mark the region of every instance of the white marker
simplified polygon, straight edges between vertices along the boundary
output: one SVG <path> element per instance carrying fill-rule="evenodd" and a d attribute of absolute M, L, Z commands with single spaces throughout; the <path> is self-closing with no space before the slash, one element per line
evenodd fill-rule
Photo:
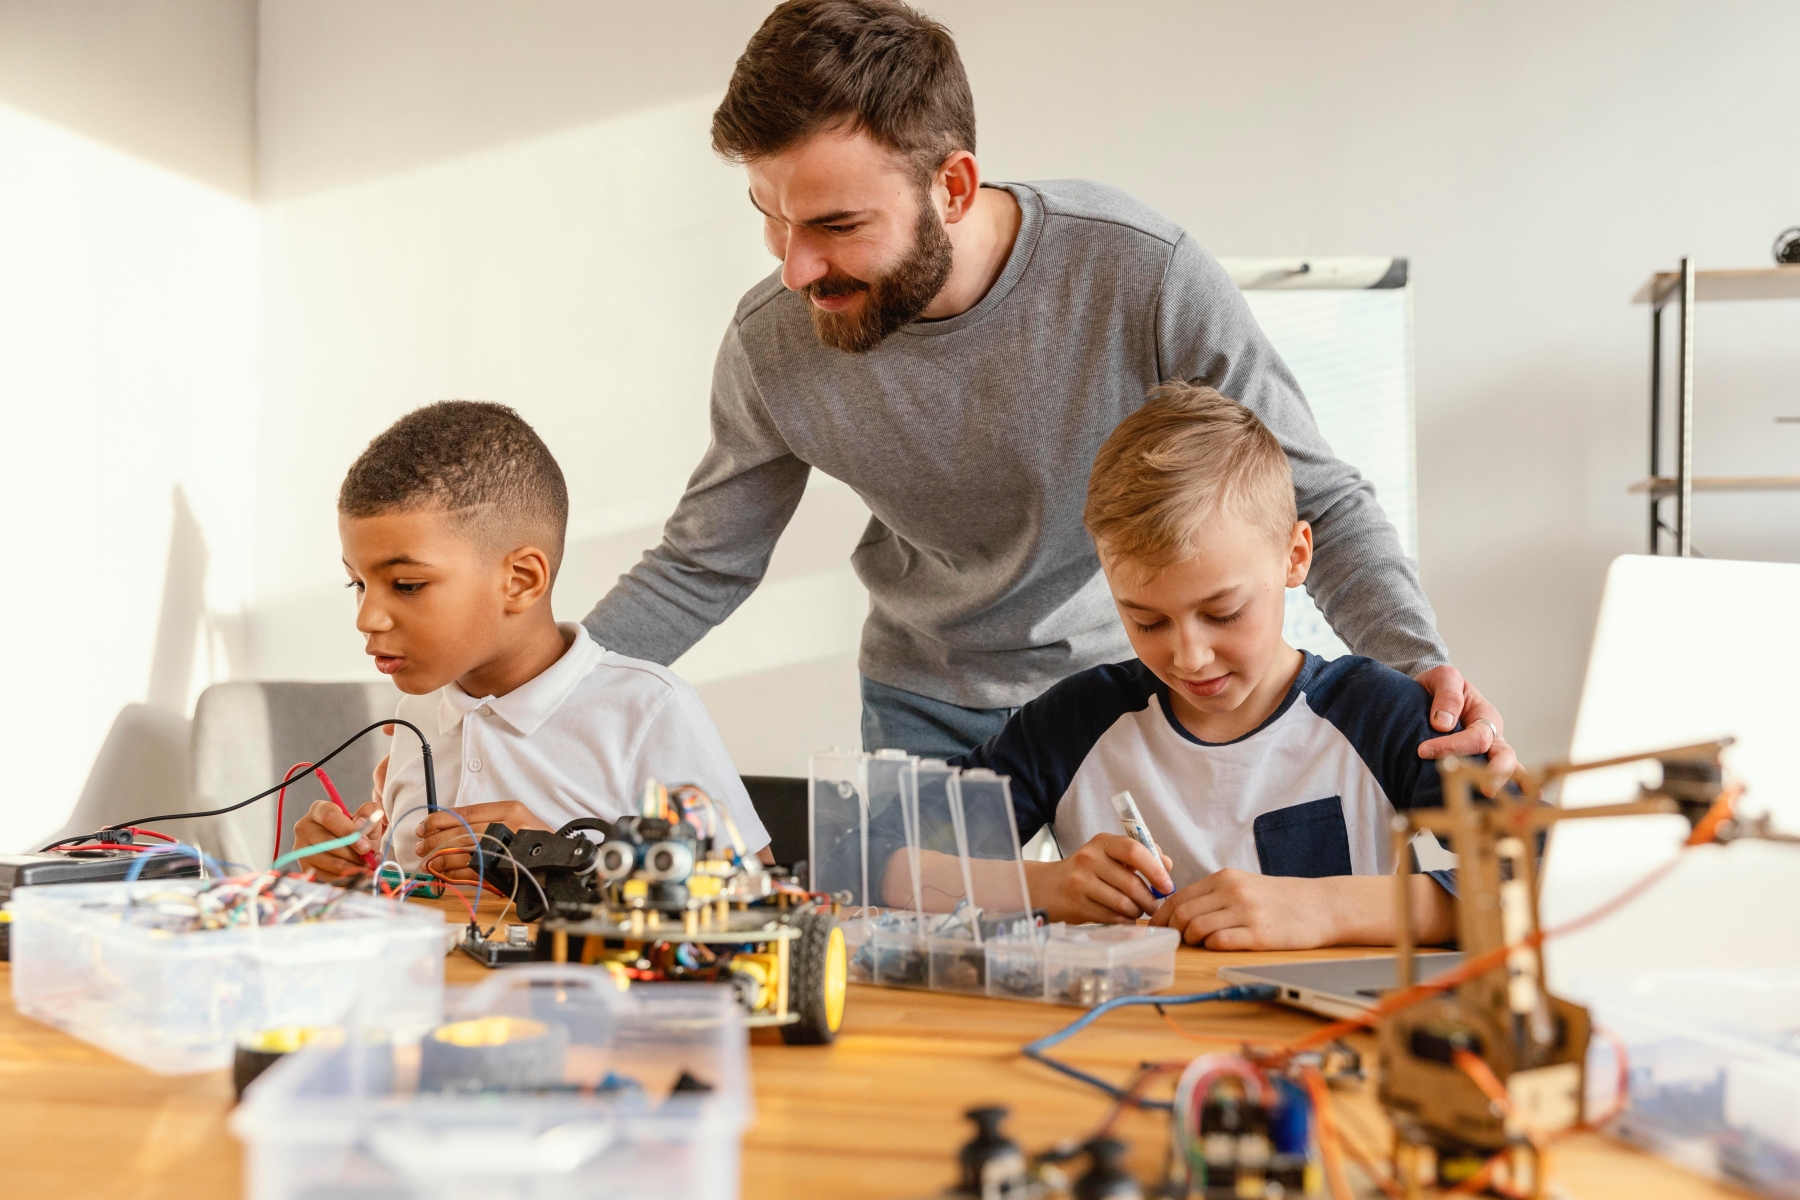
<path fill-rule="evenodd" d="M 1112 797 L 1111 802 L 1127 834 L 1149 851 L 1159 864 L 1162 856 L 1143 819 L 1129 791 L 1122 791 Z M 1158 890 L 1154 884 L 1145 879 L 1146 884 L 1156 899 L 1166 899 L 1169 894 Z"/>

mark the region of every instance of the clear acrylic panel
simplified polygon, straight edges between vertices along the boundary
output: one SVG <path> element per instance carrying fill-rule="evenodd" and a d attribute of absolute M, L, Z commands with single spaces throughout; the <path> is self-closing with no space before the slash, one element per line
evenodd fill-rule
<path fill-rule="evenodd" d="M 868 819 L 871 823 L 880 822 L 887 810 L 902 803 L 902 797 L 910 792 L 916 775 L 917 757 L 900 750 L 883 749 L 868 757 L 866 764 Z"/>
<path fill-rule="evenodd" d="M 963 927 L 972 939 L 978 940 L 974 915 L 970 912 L 972 889 L 967 869 L 967 844 L 957 786 L 958 771 L 939 760 L 920 760 L 916 774 L 916 838 L 910 838 L 911 906 L 921 913 L 948 916 L 949 920 L 934 919 L 927 923 L 927 932 L 950 936 Z"/>
<path fill-rule="evenodd" d="M 954 781 L 966 859 L 963 873 L 969 884 L 969 895 L 980 914 L 978 932 L 984 937 L 1033 939 L 1035 925 L 1020 852 L 1018 832 L 1010 794 L 1010 779 L 984 769 L 963 770 Z"/>
<path fill-rule="evenodd" d="M 849 896 L 849 907 L 855 911 L 870 905 L 867 863 L 868 803 L 868 757 L 861 752 L 830 751 L 811 756 L 809 802 L 809 887 L 811 891 Z"/>

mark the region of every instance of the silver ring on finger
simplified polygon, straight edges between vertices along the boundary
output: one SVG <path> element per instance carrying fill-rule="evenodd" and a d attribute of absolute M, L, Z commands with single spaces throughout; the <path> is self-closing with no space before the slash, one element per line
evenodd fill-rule
<path fill-rule="evenodd" d="M 1490 720 L 1486 718 L 1476 718 L 1468 724 L 1471 729 L 1474 724 L 1486 724 L 1492 733 L 1492 744 L 1503 744 L 1505 740 L 1499 728 Z"/>

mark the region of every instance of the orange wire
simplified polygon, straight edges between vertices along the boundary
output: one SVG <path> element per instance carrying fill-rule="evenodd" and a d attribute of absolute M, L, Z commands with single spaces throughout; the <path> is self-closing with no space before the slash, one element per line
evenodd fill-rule
<path fill-rule="evenodd" d="M 1482 1166 L 1475 1174 L 1448 1190 L 1446 1196 L 1471 1195 L 1486 1187 L 1505 1152 L 1501 1151 L 1487 1159 Z"/>
<path fill-rule="evenodd" d="M 1168 1010 L 1158 1007 L 1159 1015 L 1167 1026 L 1177 1035 L 1188 1040 L 1205 1043 L 1225 1043 L 1245 1046 L 1268 1045 L 1274 1044 L 1266 1041 L 1258 1042 L 1238 1036 L 1222 1034 L 1206 1034 L 1192 1032 L 1181 1027 Z"/>
<path fill-rule="evenodd" d="M 1613 1031 L 1604 1027 L 1596 1026 L 1594 1031 L 1607 1039 L 1613 1047 L 1617 1061 L 1617 1085 L 1613 1103 L 1605 1113 L 1576 1127 L 1568 1132 L 1601 1129 L 1622 1114 L 1628 1106 L 1630 1085 L 1628 1051 L 1624 1041 Z"/>
<path fill-rule="evenodd" d="M 1636 898 L 1672 871 L 1681 859 L 1678 854 L 1596 909 L 1549 930 L 1535 930 L 1515 946 L 1503 945 L 1465 962 L 1459 967 L 1433 979 L 1392 993 L 1356 1017 L 1340 1020 L 1287 1044 L 1281 1051 L 1282 1056 L 1289 1056 L 1338 1039 L 1346 1034 L 1370 1027 L 1383 1018 L 1445 991 L 1503 964 L 1510 953 L 1517 948 L 1535 948 L 1550 938 L 1562 936 L 1597 922 Z"/>
<path fill-rule="evenodd" d="M 1347 1127 L 1338 1127 L 1337 1132 L 1340 1144 L 1363 1171 L 1390 1200 L 1406 1200 L 1406 1192 L 1400 1184 L 1377 1164 L 1375 1157 L 1354 1137 L 1350 1136 Z"/>
<path fill-rule="evenodd" d="M 1344 1170 L 1342 1146 L 1334 1117 L 1327 1085 L 1316 1068 L 1309 1065 L 1302 1068 L 1301 1074 L 1304 1085 L 1313 1102 L 1318 1128 L 1318 1139 L 1329 1186 L 1336 1200 L 1355 1200 L 1355 1193 L 1351 1188 Z"/>
<path fill-rule="evenodd" d="M 1690 846 L 1705 844 L 1716 839 L 1718 827 L 1734 815 L 1736 801 L 1743 792 L 1743 786 L 1734 782 L 1724 787 L 1711 807 L 1694 828 L 1685 845 Z"/>

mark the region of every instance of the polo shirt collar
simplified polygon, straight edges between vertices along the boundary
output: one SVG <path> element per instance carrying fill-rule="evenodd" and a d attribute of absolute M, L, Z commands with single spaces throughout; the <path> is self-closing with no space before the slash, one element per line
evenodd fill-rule
<path fill-rule="evenodd" d="M 538 676 L 504 696 L 475 698 L 453 681 L 441 690 L 438 715 L 439 733 L 447 733 L 459 726 L 468 711 L 485 705 L 521 735 L 530 736 L 554 714 L 589 673 L 603 651 L 579 623 L 561 623 L 557 629 L 572 640 L 562 656 Z"/>

